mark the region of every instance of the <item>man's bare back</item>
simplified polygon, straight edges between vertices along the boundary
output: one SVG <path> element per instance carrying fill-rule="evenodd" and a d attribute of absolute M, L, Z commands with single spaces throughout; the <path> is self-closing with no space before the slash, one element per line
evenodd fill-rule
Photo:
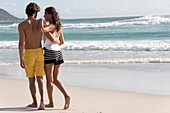
<path fill-rule="evenodd" d="M 19 24 L 18 29 L 19 27 L 19 30 L 23 33 L 19 34 L 22 35 L 21 38 L 22 36 L 25 41 L 25 49 L 30 49 L 41 48 L 41 42 L 42 34 L 41 30 L 40 21 L 33 18 L 29 18 Z"/>

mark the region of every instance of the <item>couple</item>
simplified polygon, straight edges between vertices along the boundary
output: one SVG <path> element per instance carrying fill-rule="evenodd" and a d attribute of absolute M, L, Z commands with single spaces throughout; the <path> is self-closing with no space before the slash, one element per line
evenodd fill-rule
<path fill-rule="evenodd" d="M 64 37 L 61 28 L 60 18 L 59 17 L 58 12 L 56 12 L 55 8 L 51 7 L 46 8 L 45 11 L 44 17 L 48 22 L 49 20 L 49 25 L 46 25 L 44 21 L 42 19 L 38 20 L 36 20 L 37 13 L 40 11 L 40 7 L 35 3 L 31 3 L 27 5 L 26 10 L 25 10 L 28 17 L 27 19 L 22 22 L 18 25 L 19 37 L 19 42 L 18 47 L 19 45 L 20 66 L 25 69 L 26 75 L 28 77 L 29 81 L 29 87 L 33 101 L 33 103 L 27 106 L 30 107 L 37 107 L 36 91 L 35 80 L 37 80 L 39 90 L 41 99 L 40 101 L 39 110 L 44 110 L 46 106 L 47 107 L 54 107 L 53 96 L 53 83 L 61 91 L 65 98 L 65 102 L 64 109 L 68 109 L 69 107 L 70 102 L 70 98 L 63 86 L 61 82 L 58 79 L 58 77 L 60 69 L 60 64 L 64 63 L 61 50 L 60 45 L 64 44 Z M 47 85 L 47 90 L 48 94 L 49 104 L 45 105 L 44 102 L 44 84 L 43 77 L 46 73 Z M 43 56 L 43 51 L 41 43 L 42 37 L 43 35 L 44 39 L 44 54 Z"/>

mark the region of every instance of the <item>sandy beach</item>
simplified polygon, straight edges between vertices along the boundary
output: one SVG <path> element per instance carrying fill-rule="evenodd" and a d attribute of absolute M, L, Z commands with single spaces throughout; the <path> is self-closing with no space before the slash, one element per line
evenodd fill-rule
<path fill-rule="evenodd" d="M 39 111 L 36 109 L 24 107 L 31 102 L 31 97 L 28 88 L 28 82 L 25 80 L 17 80 L 0 78 L 0 113 L 12 113 L 19 112 L 24 113 L 31 112 L 35 112 L 62 113 L 169 113 L 170 111 L 170 96 L 166 96 L 154 95 L 150 94 L 138 93 L 119 91 L 108 90 L 83 87 L 71 86 L 66 86 L 71 96 L 71 105 L 69 110 L 63 110 L 63 105 L 64 105 L 63 101 L 64 99 L 57 89 L 55 88 L 54 92 L 55 96 L 54 95 L 55 101 L 55 107 L 53 108 L 47 108 L 43 111 Z M 45 102 L 47 102 L 47 96 L 45 96 Z M 39 97 L 39 95 L 37 92 L 37 96 Z"/>

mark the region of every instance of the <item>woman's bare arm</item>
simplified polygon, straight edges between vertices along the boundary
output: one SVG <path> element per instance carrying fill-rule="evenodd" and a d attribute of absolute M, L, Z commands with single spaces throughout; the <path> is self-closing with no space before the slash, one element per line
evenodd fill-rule
<path fill-rule="evenodd" d="M 64 43 L 64 36 L 62 30 L 60 30 L 59 33 L 59 41 L 60 41 L 59 45 L 63 45 Z"/>

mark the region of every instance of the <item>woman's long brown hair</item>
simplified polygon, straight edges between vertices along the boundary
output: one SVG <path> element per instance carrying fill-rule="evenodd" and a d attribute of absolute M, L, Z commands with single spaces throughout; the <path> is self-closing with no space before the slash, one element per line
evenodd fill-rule
<path fill-rule="evenodd" d="M 56 30 L 57 32 L 61 29 L 62 25 L 60 21 L 60 19 L 58 13 L 55 9 L 54 7 L 48 7 L 45 9 L 45 13 L 46 11 L 47 13 L 52 15 L 52 19 L 53 23 L 56 27 Z"/>

